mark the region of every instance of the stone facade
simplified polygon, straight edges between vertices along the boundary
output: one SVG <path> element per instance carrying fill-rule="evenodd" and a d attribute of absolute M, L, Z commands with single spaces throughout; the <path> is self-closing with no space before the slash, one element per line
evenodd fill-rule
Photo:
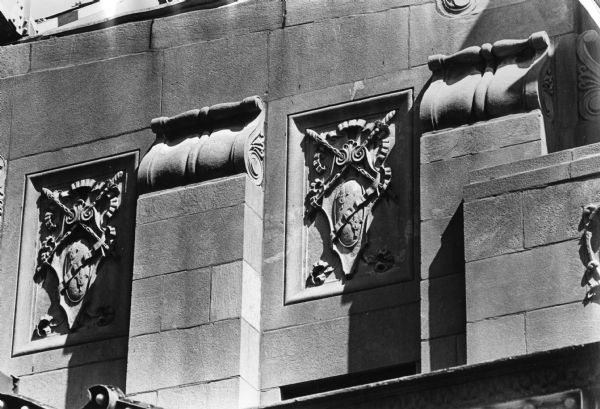
<path fill-rule="evenodd" d="M 31 37 L 0 47 L 0 227 L 0 326 L 0 408 L 162 408 L 331 407 L 588 408 L 598 404 L 598 300 L 600 231 L 597 221 L 600 145 L 597 138 L 600 5 L 588 0 L 395 0 L 349 1 L 259 0 L 206 2 L 189 0 L 185 10 L 148 11 L 46 37 Z"/>

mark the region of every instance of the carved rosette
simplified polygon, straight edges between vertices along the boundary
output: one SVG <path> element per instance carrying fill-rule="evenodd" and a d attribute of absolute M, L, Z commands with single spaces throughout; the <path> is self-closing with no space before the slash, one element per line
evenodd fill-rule
<path fill-rule="evenodd" d="M 600 36 L 595 30 L 588 30 L 581 34 L 577 40 L 577 56 L 579 64 L 578 69 L 578 76 L 579 102 L 578 100 L 579 113 L 582 119 L 588 121 L 598 121 L 600 118 L 600 63 L 596 57 L 600 48 Z"/>
<path fill-rule="evenodd" d="M 369 123 L 362 118 L 341 122 L 334 131 L 318 133 L 310 129 L 305 130 L 305 139 L 315 147 L 312 162 L 315 177 L 309 181 L 309 190 L 306 196 L 306 218 L 311 219 L 318 210 L 325 214 L 328 222 L 331 244 L 340 261 L 341 269 L 346 279 L 350 279 L 355 271 L 355 263 L 362 250 L 373 207 L 386 191 L 392 176 L 391 168 L 386 164 L 390 151 L 394 144 L 396 137 L 389 132 L 389 126 L 395 115 L 395 111 L 391 111 L 381 120 Z M 320 260 L 315 263 L 307 281 L 308 286 L 321 285 L 337 266 L 330 266 L 326 261 Z M 391 265 L 386 264 L 386 270 L 393 265 L 393 256 L 391 256 Z"/>
<path fill-rule="evenodd" d="M 1 231 L 4 211 L 4 195 L 6 175 L 6 163 L 5 159 L 1 156 L 0 157 L 0 229 Z"/>
<path fill-rule="evenodd" d="M 98 265 L 112 252 L 116 231 L 115 227 L 111 225 L 111 219 L 121 204 L 124 179 L 124 173 L 121 171 L 105 179 L 86 178 L 74 182 L 66 190 L 42 188 L 42 196 L 40 200 L 40 217 L 42 224 L 38 241 L 38 254 L 36 272 L 36 279 L 43 282 L 49 280 L 48 273 L 56 277 L 48 282 L 57 282 L 58 302 L 65 314 L 68 329 L 73 330 L 91 319 L 99 326 L 110 324 L 115 314 L 114 307 L 110 305 L 102 305 L 93 312 L 80 310 L 85 307 L 86 296 L 93 286 L 97 276 Z M 40 318 L 36 328 L 37 335 L 43 337 L 51 334 L 54 327 L 59 326 L 64 319 L 61 314 L 54 315 L 50 312 Z"/>

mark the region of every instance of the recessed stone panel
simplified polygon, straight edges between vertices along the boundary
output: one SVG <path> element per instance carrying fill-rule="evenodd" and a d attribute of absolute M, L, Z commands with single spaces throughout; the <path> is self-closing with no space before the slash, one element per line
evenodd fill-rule
<path fill-rule="evenodd" d="M 289 120 L 288 143 L 285 296 L 286 304 L 412 280 L 412 154 L 410 149 L 411 123 L 410 109 L 412 97 L 410 90 L 291 116 Z"/>
<path fill-rule="evenodd" d="M 128 327 L 132 253 L 131 248 L 135 209 L 134 172 L 138 154 L 134 152 L 57 169 L 26 175 L 22 219 L 22 229 L 18 271 L 18 288 L 13 345 L 13 354 L 17 355 L 95 340 L 125 335 Z"/>

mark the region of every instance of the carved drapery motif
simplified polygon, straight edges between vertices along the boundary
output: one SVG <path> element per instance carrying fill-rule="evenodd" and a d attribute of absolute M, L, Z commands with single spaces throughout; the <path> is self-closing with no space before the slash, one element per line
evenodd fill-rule
<path fill-rule="evenodd" d="M 600 118 L 600 62 L 594 57 L 600 49 L 600 36 L 595 30 L 588 30 L 578 36 L 576 52 L 579 64 L 578 69 L 578 76 L 579 102 L 578 100 L 579 113 L 582 119 L 589 121 L 598 121 Z"/>
<path fill-rule="evenodd" d="M 600 222 L 599 224 L 600 203 L 594 203 L 584 206 L 579 230 L 583 230 L 580 246 L 580 255 L 585 266 L 585 270 L 581 282 L 581 286 L 587 288 L 586 294 L 582 302 L 585 305 L 597 299 L 600 294 L 598 288 L 600 285 L 600 269 L 599 271 L 600 261 L 598 255 L 598 251 L 600 247 Z"/>
<path fill-rule="evenodd" d="M 331 245 L 339 257 L 342 271 L 346 278 L 351 278 L 354 272 L 354 264 L 361 251 L 367 225 L 372 215 L 371 210 L 385 192 L 392 178 L 392 172 L 386 161 L 393 145 L 395 136 L 391 135 L 388 128 L 396 112 L 391 110 L 383 119 L 368 123 L 363 118 L 341 122 L 334 131 L 319 133 L 306 128 L 305 139 L 316 146 L 312 164 L 316 177 L 309 181 L 310 187 L 306 197 L 306 217 L 310 219 L 317 210 L 325 214 L 329 224 Z M 320 260 L 315 262 L 307 280 L 307 286 L 321 285 L 334 270 L 336 266 L 330 266 L 326 261 Z M 386 267 L 379 272 L 387 271 L 393 264 L 393 256 L 389 255 Z M 375 259 L 368 259 L 367 264 L 376 264 Z"/>
<path fill-rule="evenodd" d="M 64 190 L 43 188 L 40 200 L 40 217 L 42 224 L 39 237 L 37 265 L 35 275 L 36 281 L 42 282 L 50 279 L 48 273 L 56 276 L 57 284 L 58 302 L 65 314 L 67 326 L 71 330 L 91 322 L 99 326 L 107 325 L 113 320 L 115 312 L 113 305 L 105 304 L 93 310 L 85 310 L 85 298 L 97 278 L 98 267 L 113 249 L 113 245 L 117 232 L 111 221 L 114 213 L 120 208 L 122 197 L 124 173 L 120 171 L 109 178 L 89 178 L 78 180 Z M 41 316 L 36 328 L 37 336 L 44 337 L 51 334 L 54 328 L 62 324 L 62 316 L 49 313 Z"/>

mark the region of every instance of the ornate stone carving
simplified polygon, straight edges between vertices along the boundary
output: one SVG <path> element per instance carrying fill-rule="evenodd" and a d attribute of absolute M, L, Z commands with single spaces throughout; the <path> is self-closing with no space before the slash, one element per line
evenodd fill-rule
<path fill-rule="evenodd" d="M 550 84 L 547 70 L 551 51 L 550 40 L 545 32 L 538 32 L 523 40 L 503 40 L 490 44 L 470 47 L 449 56 L 435 55 L 429 58 L 428 65 L 433 74 L 431 83 L 423 95 L 420 110 L 420 117 L 425 131 L 461 125 L 540 108 L 540 80 L 546 87 Z M 553 112 L 552 98 L 546 98 L 544 111 Z M 539 79 L 546 74 L 546 82 Z"/>
<path fill-rule="evenodd" d="M 598 254 L 600 246 L 600 230 L 599 215 L 600 203 L 592 203 L 584 207 L 579 229 L 583 231 L 580 246 L 580 255 L 585 266 L 585 270 L 581 282 L 581 287 L 587 287 L 586 294 L 582 302 L 586 305 L 591 302 L 598 299 L 600 295 L 598 288 L 600 285 L 600 269 L 599 271 L 600 262 Z"/>
<path fill-rule="evenodd" d="M 246 171 L 253 182 L 260 185 L 263 179 L 264 139 L 264 111 L 262 102 L 259 97 L 249 97 L 240 102 L 221 104 L 185 112 L 173 117 L 162 117 L 151 120 L 151 128 L 158 135 L 155 144 L 142 160 L 138 173 L 138 183 L 142 192 L 154 191 L 230 175 Z"/>
<path fill-rule="evenodd" d="M 46 280 L 48 274 L 56 274 L 58 301 L 65 314 L 67 327 L 72 330 L 92 320 L 98 325 L 102 326 L 110 323 L 114 317 L 114 307 L 110 304 L 98 306 L 95 311 L 89 310 L 81 311 L 87 294 L 96 280 L 99 265 L 113 249 L 113 243 L 117 232 L 111 221 L 114 214 L 120 208 L 124 173 L 120 171 L 111 177 L 102 179 L 88 178 L 79 180 L 71 184 L 67 190 L 42 188 L 43 196 L 40 200 L 40 215 L 43 219 L 39 237 L 39 248 L 36 271 L 37 282 Z M 55 327 L 61 325 L 61 318 L 48 313 L 41 317 L 35 331 L 40 338 L 50 335 Z"/>
<path fill-rule="evenodd" d="M 390 150 L 394 146 L 395 136 L 389 133 L 389 125 L 397 112 L 391 111 L 383 119 L 368 123 L 363 118 L 341 122 L 334 131 L 319 133 L 307 128 L 305 135 L 316 147 L 312 162 L 316 176 L 310 182 L 310 188 L 306 197 L 306 209 L 307 217 L 311 217 L 314 211 L 319 210 L 325 214 L 329 223 L 331 243 L 340 260 L 343 273 L 349 279 L 354 272 L 354 263 L 362 248 L 363 240 L 372 216 L 372 208 L 385 192 L 392 178 L 392 170 L 386 163 Z M 334 269 L 323 262 L 316 262 L 310 277 L 313 285 L 323 284 L 327 275 Z"/>
<path fill-rule="evenodd" d="M 0 231 L 2 227 L 3 216 L 4 210 L 4 192 L 5 188 L 6 170 L 6 163 L 5 159 L 1 156 L 0 157 Z"/>
<path fill-rule="evenodd" d="M 476 0 L 437 0 L 439 8 L 444 14 L 453 15 L 457 15 L 466 13 L 470 11 L 474 8 L 476 4 Z"/>
<path fill-rule="evenodd" d="M 600 118 L 600 63 L 597 58 L 600 52 L 600 36 L 595 30 L 588 30 L 578 36 L 576 52 L 579 64 L 578 69 L 578 81 L 579 97 L 578 101 L 579 113 L 582 119 L 589 121 L 598 121 Z"/>
<path fill-rule="evenodd" d="M 161 409 L 160 407 L 137 401 L 127 397 L 119 388 L 111 385 L 94 385 L 88 389 L 89 393 L 90 401 L 83 409 L 114 409 L 119 408 L 142 409 Z"/>

